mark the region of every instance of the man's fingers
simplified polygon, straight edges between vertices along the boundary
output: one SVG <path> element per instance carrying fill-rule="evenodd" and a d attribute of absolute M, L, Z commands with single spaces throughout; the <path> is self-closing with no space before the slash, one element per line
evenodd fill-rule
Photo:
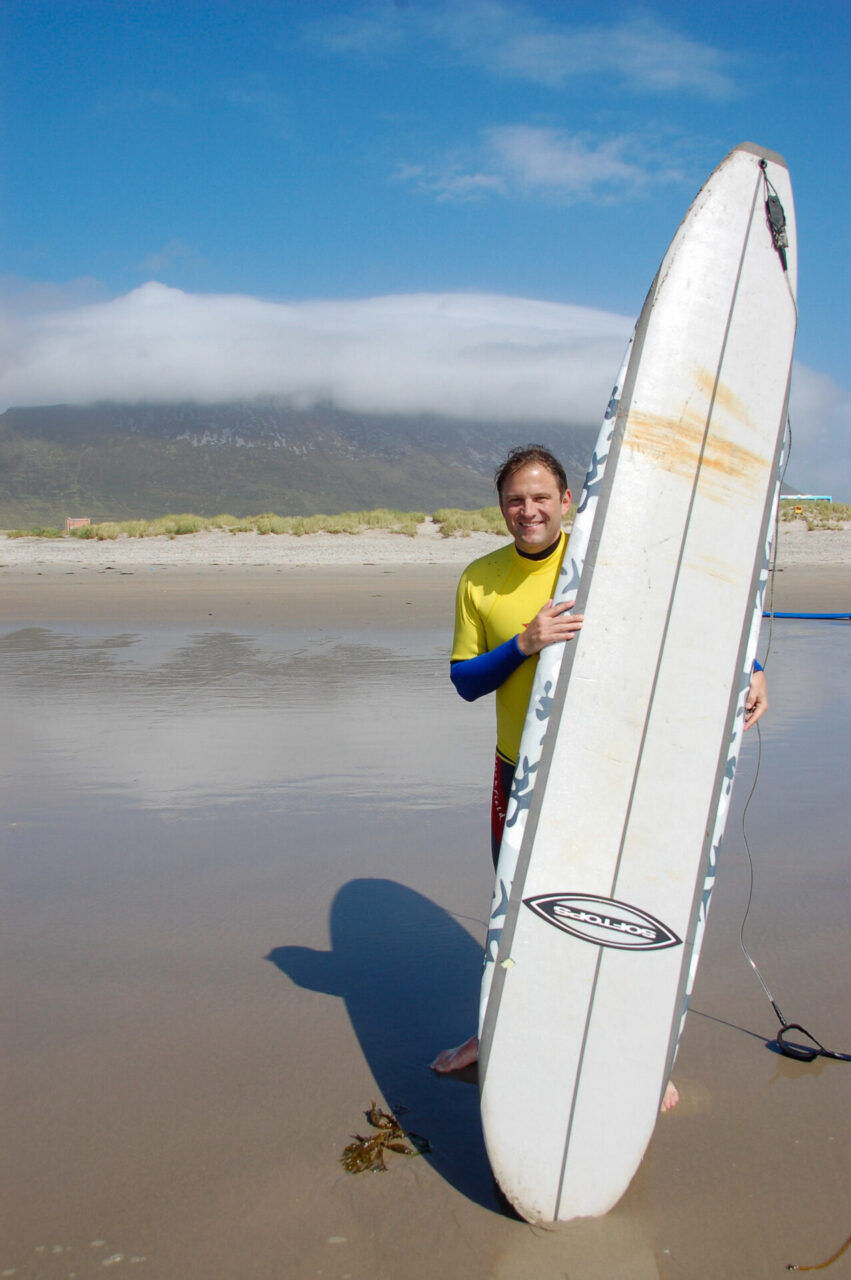
<path fill-rule="evenodd" d="M 544 644 L 572 639 L 581 628 L 584 620 L 584 615 L 552 616 L 550 626 L 544 629 Z"/>
<path fill-rule="evenodd" d="M 572 609 L 575 604 L 575 598 L 574 600 L 565 601 L 553 606 L 551 601 L 548 607 L 551 606 L 553 614 L 560 615 L 569 610 Z"/>
<path fill-rule="evenodd" d="M 551 644 L 571 640 L 581 628 L 584 620 L 584 615 L 575 615 L 568 612 L 576 601 L 566 601 L 554 606 L 550 600 L 518 636 L 518 643 L 522 653 L 526 656 L 530 656 Z"/>

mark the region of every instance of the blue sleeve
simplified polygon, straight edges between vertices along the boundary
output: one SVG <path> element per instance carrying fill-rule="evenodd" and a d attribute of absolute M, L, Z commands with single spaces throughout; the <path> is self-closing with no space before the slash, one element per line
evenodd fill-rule
<path fill-rule="evenodd" d="M 469 659 L 453 662 L 449 675 L 458 693 L 466 700 L 471 702 L 486 694 L 493 692 L 525 661 L 525 655 L 520 651 L 516 636 L 496 648 Z"/>
<path fill-rule="evenodd" d="M 758 660 L 754 659 L 752 671 L 755 672 L 764 671 L 764 667 L 763 667 Z"/>

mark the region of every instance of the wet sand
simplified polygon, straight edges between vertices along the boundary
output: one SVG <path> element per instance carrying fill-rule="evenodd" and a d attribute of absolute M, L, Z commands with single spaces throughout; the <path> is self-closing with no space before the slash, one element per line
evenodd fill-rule
<path fill-rule="evenodd" d="M 349 620 L 352 624 L 378 627 L 444 625 L 451 632 L 455 587 L 464 563 L 395 564 L 226 566 L 181 564 L 132 570 L 109 566 L 70 570 L 51 564 L 35 569 L 0 569 L 1 617 L 5 623 L 94 620 L 111 624 L 229 626 L 245 623 L 262 627 L 321 627 Z M 788 564 L 775 572 L 772 605 L 776 611 L 851 611 L 851 564 Z"/>
<path fill-rule="evenodd" d="M 659 1123 L 645 1161 L 621 1204 L 605 1218 L 542 1233 L 506 1216 L 495 1195 L 482 1145 L 475 1086 L 434 1077 L 426 1065 L 437 1049 L 466 1037 L 473 1025 L 490 880 L 487 829 L 493 707 L 461 703 L 444 677 L 457 563 L 376 564 L 124 566 L 12 565 L 1 571 L 0 690 L 7 716 L 0 751 L 4 917 L 4 1195 L 0 1274 L 44 1280 L 128 1272 L 152 1280 L 295 1277 L 621 1280 L 739 1275 L 758 1280 L 827 1258 L 846 1237 L 849 1133 L 845 1063 L 792 1064 L 769 1049 L 777 1022 L 737 943 L 748 888 L 740 816 L 756 767 L 756 742 L 748 735 L 698 982 L 675 1073 L 684 1101 Z M 748 830 L 757 879 L 747 939 L 782 1009 L 831 1047 L 847 1050 L 847 775 L 851 714 L 848 624 L 775 622 L 770 649 L 771 706 Z M 401 1119 L 433 1144 L 425 1158 L 391 1157 L 388 1173 L 346 1176 L 337 1158 L 372 1100 L 409 1109 Z M 849 608 L 851 570 L 841 562 L 784 566 L 776 576 L 775 608 L 836 611 Z"/>

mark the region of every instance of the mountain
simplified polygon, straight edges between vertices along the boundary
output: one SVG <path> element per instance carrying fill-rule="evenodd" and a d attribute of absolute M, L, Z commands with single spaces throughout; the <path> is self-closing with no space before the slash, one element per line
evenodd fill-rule
<path fill-rule="evenodd" d="M 66 516 L 89 516 L 93 521 L 152 517 L 170 512 L 246 515 L 269 511 L 282 515 L 325 513 L 381 507 L 429 511 L 445 506 L 472 508 L 494 504 L 492 474 L 510 447 L 531 440 L 542 441 L 562 459 L 575 495 L 581 488 L 596 434 L 559 425 L 498 424 L 425 417 L 365 416 L 326 407 L 301 410 L 270 402 L 249 402 L 209 406 L 200 404 L 59 406 L 8 409 L 0 418 L 0 528 L 63 525 Z"/>

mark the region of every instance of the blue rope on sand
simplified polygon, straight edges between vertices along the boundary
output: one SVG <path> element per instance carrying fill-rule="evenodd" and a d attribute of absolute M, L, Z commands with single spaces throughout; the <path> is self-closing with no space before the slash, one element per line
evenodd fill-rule
<path fill-rule="evenodd" d="M 851 612 L 831 613 L 795 612 L 763 611 L 763 617 L 770 617 L 784 619 L 827 620 L 844 620 L 851 619 Z"/>

